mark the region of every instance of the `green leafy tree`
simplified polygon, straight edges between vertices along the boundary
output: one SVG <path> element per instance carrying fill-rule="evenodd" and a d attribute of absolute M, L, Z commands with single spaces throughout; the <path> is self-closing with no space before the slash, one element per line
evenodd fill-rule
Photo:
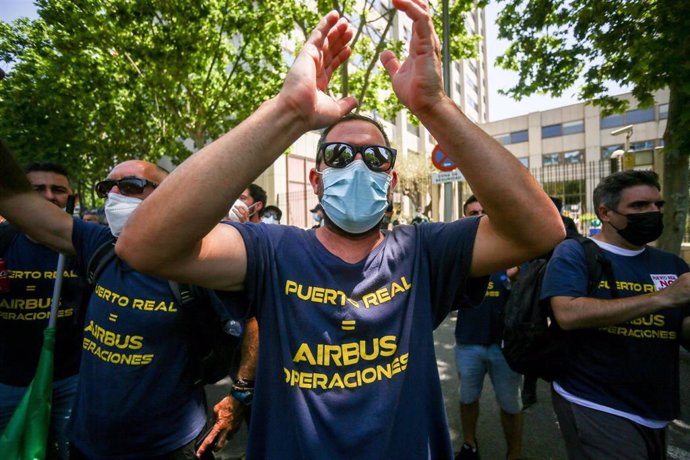
<path fill-rule="evenodd" d="M 334 96 L 351 95 L 357 98 L 360 104 L 357 110 L 368 112 L 375 111 L 385 119 L 392 121 L 403 108 L 393 93 L 388 75 L 379 64 L 380 53 L 386 49 L 390 49 L 399 55 L 404 54 L 405 45 L 409 42 L 410 36 L 400 37 L 396 40 L 391 40 L 389 33 L 393 27 L 396 19 L 396 10 L 389 6 L 390 2 L 378 0 L 317 0 L 315 10 L 312 3 L 302 0 L 295 10 L 294 20 L 304 39 L 320 16 L 331 10 L 335 10 L 348 19 L 354 28 L 354 36 L 350 44 L 354 54 L 350 60 L 352 65 L 343 65 L 330 86 L 330 90 Z M 451 60 L 459 60 L 476 56 L 481 36 L 467 34 L 463 14 L 478 6 L 476 2 L 465 0 L 451 1 L 449 13 L 450 21 Z M 441 0 L 431 2 L 436 30 L 442 32 Z M 484 0 L 478 3 L 480 7 L 486 4 Z M 412 30 L 406 30 L 410 35 Z"/>
<path fill-rule="evenodd" d="M 360 110 L 376 111 L 390 121 L 402 107 L 392 93 L 388 76 L 378 63 L 380 52 L 387 48 L 403 54 L 403 40 L 392 41 L 387 38 L 395 19 L 395 10 L 379 0 L 346 1 L 266 0 L 255 2 L 220 0 L 193 2 L 182 0 L 113 0 L 105 3 L 97 0 L 37 0 L 38 20 L 19 19 L 10 24 L 0 21 L 0 59 L 12 66 L 6 78 L 0 82 L 0 133 L 23 162 L 44 158 L 64 163 L 83 184 L 84 190 L 116 163 L 133 157 L 155 161 L 167 154 L 177 163 L 212 139 L 217 138 L 249 115 L 262 101 L 276 93 L 292 57 L 284 44 L 300 45 L 322 15 L 334 8 L 356 27 L 353 48 L 352 65 L 344 66 L 330 88 L 334 96 L 353 95 L 361 101 Z M 462 14 L 474 5 L 470 0 L 451 2 L 451 54 L 455 60 L 475 54 L 479 37 L 467 35 Z M 441 30 L 439 10 L 436 27 Z"/>
<path fill-rule="evenodd" d="M 559 97 L 564 90 L 575 85 L 580 77 L 584 82 L 579 90 L 579 98 L 602 106 L 605 113 L 621 112 L 627 108 L 627 102 L 608 95 L 606 83 L 611 80 L 630 88 L 642 107 L 654 106 L 653 91 L 669 87 L 670 97 L 667 125 L 664 135 L 664 166 L 663 179 L 666 202 L 664 217 L 665 232 L 657 243 L 662 248 L 679 254 L 688 212 L 688 157 L 690 150 L 690 42 L 690 2 L 674 0 L 605 0 L 597 1 L 573 0 L 497 0 L 506 5 L 499 16 L 499 37 L 513 42 L 503 56 L 498 59 L 498 65 L 518 72 L 519 82 L 504 92 L 518 100 L 525 96 L 540 92 Z"/>
<path fill-rule="evenodd" d="M 245 2 L 222 0 L 191 2 L 180 0 L 130 2 L 126 0 L 98 1 L 38 0 L 38 20 L 21 19 L 9 24 L 0 22 L 0 59 L 13 66 L 0 85 L 0 132 L 22 161 L 39 158 L 61 161 L 83 180 L 90 181 L 102 176 L 109 167 L 123 159 L 140 158 L 155 161 L 165 154 L 178 162 L 210 140 L 222 135 L 251 113 L 266 98 L 276 93 L 286 68 L 282 44 L 293 30 L 291 2 L 272 0 Z"/>

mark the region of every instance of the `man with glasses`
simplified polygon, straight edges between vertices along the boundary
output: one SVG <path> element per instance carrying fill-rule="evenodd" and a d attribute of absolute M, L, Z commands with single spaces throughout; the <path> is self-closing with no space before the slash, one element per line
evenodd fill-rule
<path fill-rule="evenodd" d="M 264 210 L 261 216 L 261 222 L 269 224 L 280 224 L 280 220 L 282 219 L 282 210 L 278 207 L 274 205 L 268 205 Z"/>
<path fill-rule="evenodd" d="M 487 217 L 415 226 L 398 226 L 384 236 L 378 227 L 397 180 L 395 150 L 391 148 L 384 131 L 370 118 L 342 117 L 355 108 L 357 102 L 349 96 L 337 101 L 325 94 L 330 76 L 351 55 L 347 44 L 354 33 L 335 11 L 323 18 L 295 60 L 280 92 L 234 129 L 187 160 L 133 215 L 116 246 L 120 256 L 140 269 L 174 279 L 183 279 L 218 290 L 245 289 L 253 302 L 261 336 L 247 458 L 453 458 L 431 333 L 454 306 L 479 301 L 486 290 L 486 275 L 544 253 L 565 236 L 557 210 L 530 175 L 510 153 L 466 118 L 442 89 L 439 41 L 426 3 L 420 0 L 395 0 L 391 3 L 414 21 L 409 58 L 401 64 L 389 50 L 380 57 L 399 99 L 415 114 L 458 165 L 485 206 Z M 326 225 L 307 231 L 291 226 L 216 224 L 232 200 L 306 131 L 325 127 L 310 182 L 325 211 Z M 533 232 L 530 222 L 538 219 L 543 224 L 538 235 Z M 190 224 L 182 228 L 174 226 L 181 218 Z M 164 205 L 174 198 L 175 207 Z"/>
<path fill-rule="evenodd" d="M 8 223 L 0 224 L 0 258 L 5 261 L 6 269 L 10 271 L 9 290 L 0 293 L 0 434 L 4 432 L 10 419 L 36 372 L 43 341 L 43 334 L 49 320 L 58 257 L 58 253 L 34 240 Z M 71 258 L 66 264 L 58 313 L 53 379 L 52 415 L 49 436 L 48 458 L 65 460 L 69 457 L 68 443 L 65 431 L 77 389 L 82 325 L 80 320 L 84 304 L 90 290 L 85 280 L 78 274 L 75 261 Z M 33 162 L 25 168 L 26 178 L 35 200 L 43 200 L 42 204 L 57 210 L 63 219 L 71 219 L 63 209 L 67 206 L 68 198 L 73 193 L 67 171 L 60 165 L 48 162 Z M 46 222 L 37 222 L 36 226 L 43 227 Z"/>
<path fill-rule="evenodd" d="M 68 429 L 72 459 L 97 458 L 154 458 L 159 459 L 192 458 L 195 450 L 194 442 L 206 424 L 206 407 L 203 384 L 195 382 L 193 332 L 167 281 L 135 271 L 126 262 L 114 258 L 108 259 L 95 282 L 84 320 L 79 384 Z M 75 258 L 81 267 L 87 267 L 94 253 L 105 244 L 112 244 L 131 214 L 167 176 L 166 171 L 152 163 L 136 160 L 126 161 L 116 166 L 105 179 L 94 186 L 98 195 L 106 199 L 105 208 L 108 226 L 95 225 L 71 216 L 33 192 L 30 184 L 23 177 L 10 153 L 3 147 L 0 152 L 3 171 L 0 177 L 0 210 L 9 220 L 33 239 Z"/>

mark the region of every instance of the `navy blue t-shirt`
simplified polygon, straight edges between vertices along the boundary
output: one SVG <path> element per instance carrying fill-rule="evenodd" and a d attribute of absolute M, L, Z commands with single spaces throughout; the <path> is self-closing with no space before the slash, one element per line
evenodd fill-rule
<path fill-rule="evenodd" d="M 43 342 L 43 333 L 48 324 L 56 275 L 58 253 L 29 239 L 23 234 L 17 233 L 4 254 L 0 254 L 10 272 L 9 276 L 11 289 L 9 293 L 0 293 L 0 383 L 16 386 L 28 386 L 35 374 Z M 89 292 L 88 285 L 79 275 L 73 260 L 68 260 L 64 269 L 61 298 L 58 309 L 53 379 L 58 380 L 78 374 L 81 342 L 80 306 Z"/>
<path fill-rule="evenodd" d="M 167 281 L 135 271 L 118 259 L 113 259 L 104 269 L 95 286 L 85 318 L 83 348 L 79 387 L 69 427 L 70 440 L 91 459 L 140 459 L 168 453 L 190 442 L 199 434 L 206 420 L 203 386 L 193 384 L 194 375 L 190 352 L 190 332 L 183 313 L 175 301 Z M 109 228 L 74 220 L 73 243 L 79 259 L 85 267 L 96 248 L 112 238 Z"/>
<path fill-rule="evenodd" d="M 510 281 L 505 271 L 492 274 L 483 300 L 479 306 L 471 308 L 459 308 L 458 312 L 455 333 L 456 343 L 467 345 L 488 345 L 500 343 L 502 337 L 504 321 L 504 309 L 510 290 Z"/>
<path fill-rule="evenodd" d="M 317 239 L 315 231 L 286 226 L 235 224 L 244 239 L 248 259 L 246 290 L 256 310 L 261 340 L 247 458 L 278 458 L 287 459 L 320 458 L 374 459 L 391 458 L 452 458 L 453 454 L 434 352 L 433 330 L 454 306 L 478 302 L 485 291 L 486 280 L 470 281 L 468 276 L 478 219 L 464 219 L 453 223 L 395 227 L 363 261 L 353 264 L 345 262 L 328 251 Z"/>
<path fill-rule="evenodd" d="M 690 315 L 690 304 L 682 308 L 665 309 L 613 326 L 573 331 L 574 344 L 570 367 L 566 375 L 557 382 L 569 393 L 594 403 L 654 420 L 669 421 L 677 417 L 679 409 L 679 347 L 683 317 Z M 662 289 L 689 270 L 685 262 L 674 254 L 647 247 L 639 255 L 627 256 L 604 250 L 606 257 L 611 260 L 619 297 L 635 296 Z M 587 272 L 584 250 L 577 240 L 566 240 L 557 247 L 546 271 L 542 291 L 542 299 L 558 296 L 587 297 Z M 595 298 L 610 299 L 611 295 L 607 281 L 601 280 Z"/>

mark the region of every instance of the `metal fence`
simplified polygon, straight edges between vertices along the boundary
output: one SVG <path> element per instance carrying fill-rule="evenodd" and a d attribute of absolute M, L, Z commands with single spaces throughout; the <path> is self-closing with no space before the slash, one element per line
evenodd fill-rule
<path fill-rule="evenodd" d="M 546 166 L 534 168 L 530 168 L 530 173 L 542 186 L 549 195 L 559 197 L 563 204 L 563 214 L 573 219 L 582 235 L 589 235 L 595 232 L 600 228 L 601 224 L 597 218 L 592 202 L 592 192 L 601 179 L 611 173 L 612 169 L 610 160 L 603 160 L 562 165 Z M 303 189 L 295 190 L 293 185 L 293 191 L 278 195 L 277 201 L 284 214 L 284 223 L 301 227 L 311 227 L 314 223 L 309 211 L 318 202 L 309 184 L 305 184 Z M 690 243 L 690 229 L 687 224 L 683 243 Z"/>

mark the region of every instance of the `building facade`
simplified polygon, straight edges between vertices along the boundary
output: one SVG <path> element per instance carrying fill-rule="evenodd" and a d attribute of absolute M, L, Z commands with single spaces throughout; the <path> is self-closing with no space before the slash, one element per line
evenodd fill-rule
<path fill-rule="evenodd" d="M 560 197 L 564 204 L 564 213 L 571 216 L 578 222 L 583 233 L 597 227 L 591 201 L 592 191 L 602 177 L 620 168 L 653 169 L 662 177 L 663 173 L 662 149 L 664 144 L 663 137 L 666 127 L 668 112 L 669 90 L 661 90 L 654 94 L 655 106 L 647 108 L 640 107 L 630 92 L 616 97 L 629 101 L 630 107 L 625 113 L 605 116 L 598 107 L 582 103 L 481 124 L 482 128 L 500 142 L 527 167 L 548 193 Z"/>
<path fill-rule="evenodd" d="M 318 201 L 309 183 L 309 170 L 313 168 L 318 138 L 321 132 L 315 131 L 304 135 L 264 173 L 255 181 L 267 191 L 270 203 L 279 206 L 283 212 L 282 223 L 308 228 L 314 224 L 310 211 Z M 403 218 L 410 219 L 421 210 L 434 220 L 439 220 L 439 203 L 443 202 L 443 187 L 431 183 L 432 166 L 429 159 L 436 142 L 424 128 L 410 123 L 406 111 L 402 111 L 392 120 L 377 119 L 384 127 L 393 147 L 399 152 L 396 168 L 407 161 L 428 165 L 427 183 L 417 183 L 415 191 L 399 188 L 394 197 L 396 210 Z M 465 23 L 469 33 L 480 35 L 482 39 L 478 48 L 477 58 L 463 61 L 452 62 L 450 68 L 450 96 L 473 122 L 482 123 L 488 120 L 488 65 L 487 61 L 485 15 L 483 9 L 477 9 L 466 15 Z M 397 14 L 389 33 L 392 39 L 403 40 L 408 44 L 411 33 L 411 22 L 405 15 Z M 457 218 L 462 198 L 461 183 L 452 183 L 454 218 Z"/>

